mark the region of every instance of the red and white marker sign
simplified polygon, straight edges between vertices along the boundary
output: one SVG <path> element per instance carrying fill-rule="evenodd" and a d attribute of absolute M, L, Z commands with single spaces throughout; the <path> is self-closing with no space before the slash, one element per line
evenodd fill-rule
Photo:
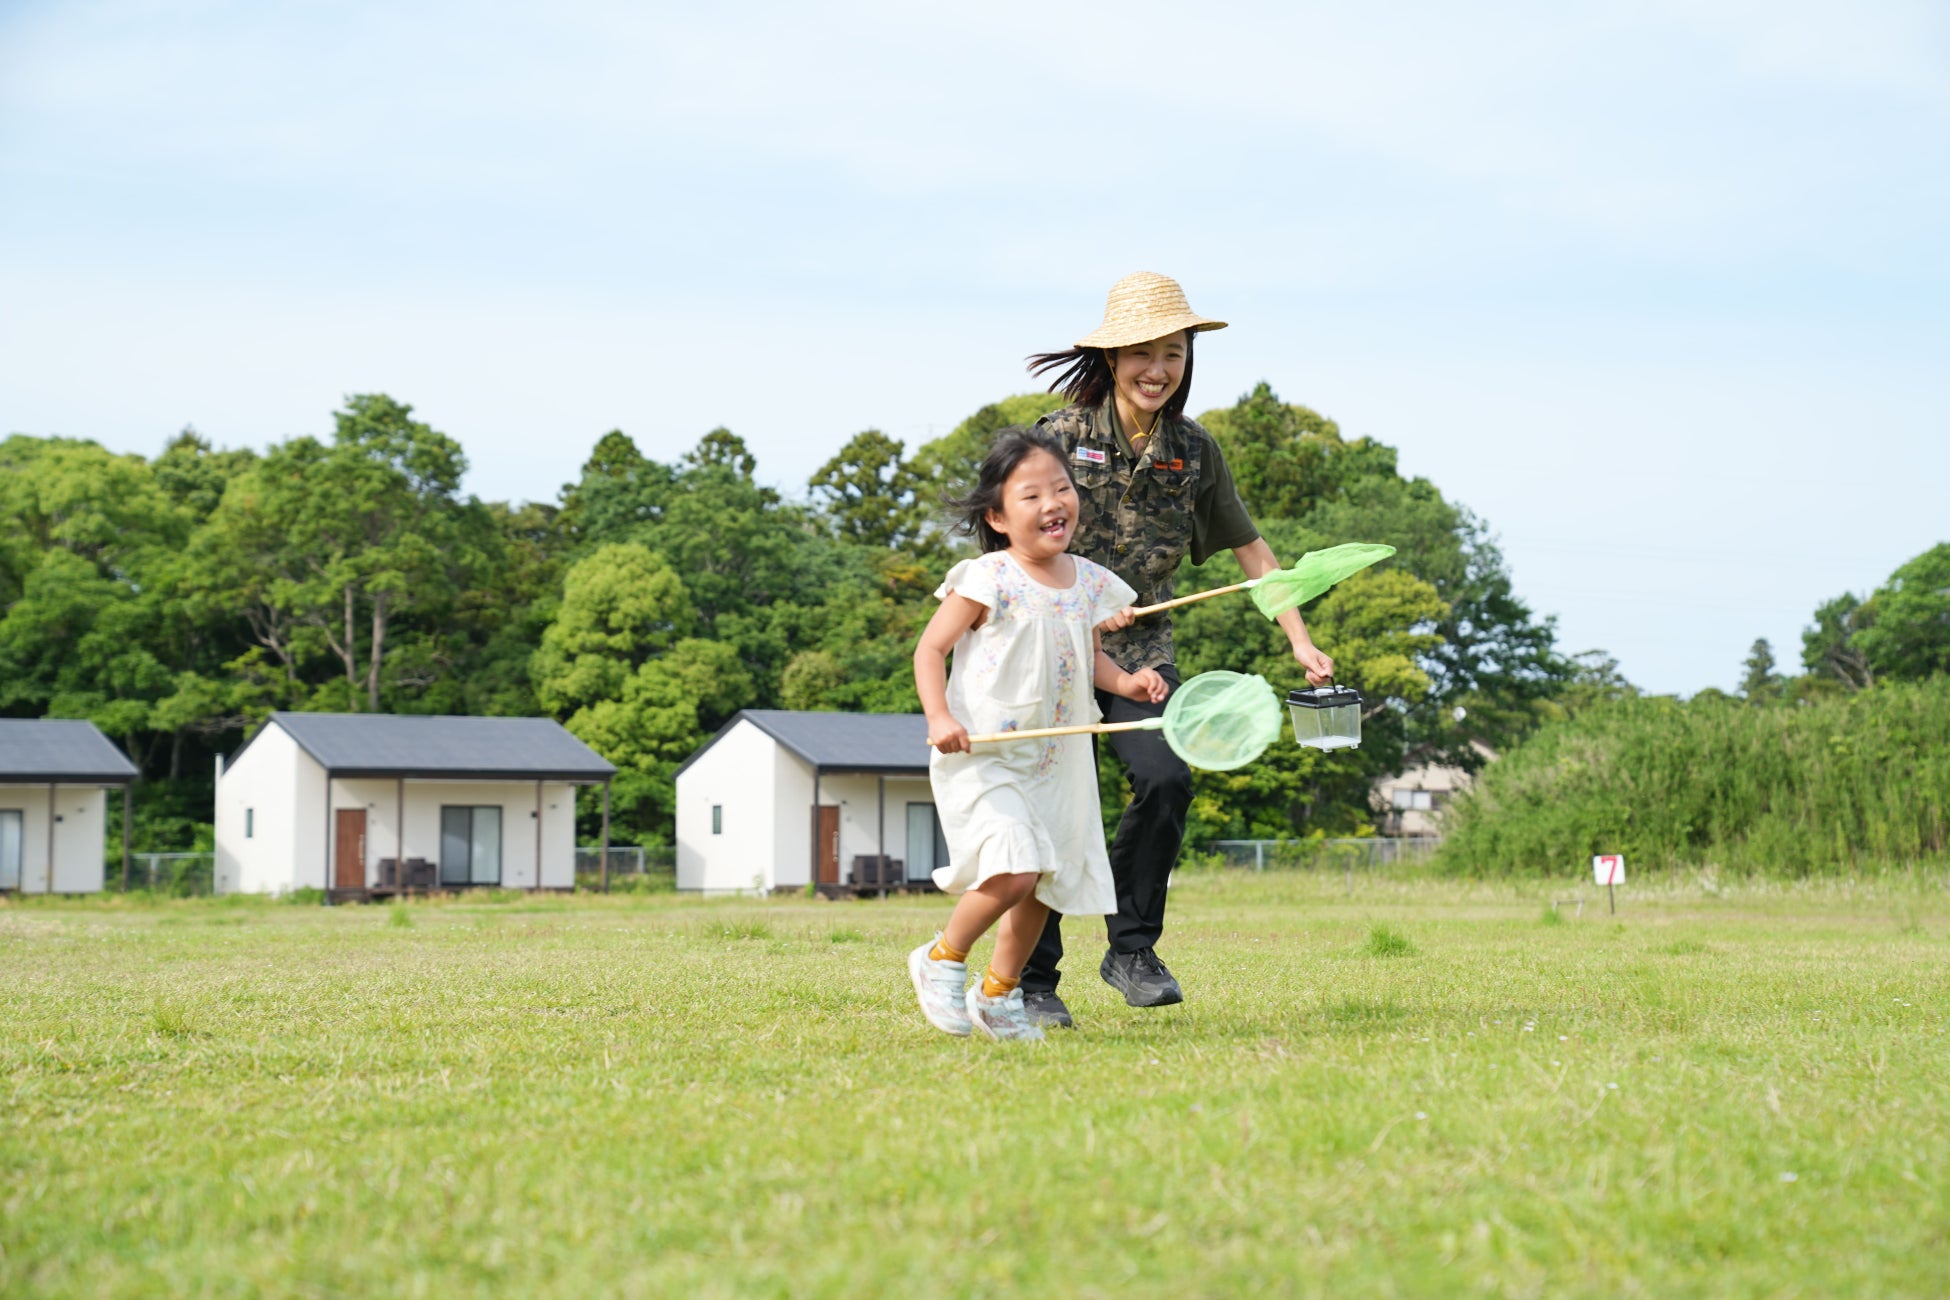
<path fill-rule="evenodd" d="M 1614 885 L 1624 883 L 1625 879 L 1624 860 L 1622 855 L 1598 855 L 1593 857 L 1592 864 L 1595 880 L 1598 885 Z"/>

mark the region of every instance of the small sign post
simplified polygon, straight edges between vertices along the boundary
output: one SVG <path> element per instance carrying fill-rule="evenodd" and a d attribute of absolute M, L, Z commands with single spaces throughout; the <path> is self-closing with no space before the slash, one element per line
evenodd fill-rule
<path fill-rule="evenodd" d="M 1595 855 L 1592 860 L 1593 873 L 1596 883 L 1606 886 L 1612 915 L 1616 913 L 1614 886 L 1625 881 L 1624 860 L 1621 854 Z"/>

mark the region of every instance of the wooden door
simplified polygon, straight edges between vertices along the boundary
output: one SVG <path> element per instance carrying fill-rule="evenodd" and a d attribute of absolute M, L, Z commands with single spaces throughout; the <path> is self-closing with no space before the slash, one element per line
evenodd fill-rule
<path fill-rule="evenodd" d="M 818 808 L 819 839 L 819 883 L 837 884 L 839 880 L 839 839 L 840 819 L 838 806 L 822 805 Z"/>
<path fill-rule="evenodd" d="M 334 889 L 366 889 L 366 832 L 367 818 L 365 809 L 336 809 Z"/>

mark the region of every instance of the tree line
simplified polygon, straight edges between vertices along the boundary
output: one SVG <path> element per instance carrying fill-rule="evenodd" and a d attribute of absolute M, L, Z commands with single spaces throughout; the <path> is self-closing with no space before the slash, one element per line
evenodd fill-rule
<path fill-rule="evenodd" d="M 1941 543 L 1899 566 L 1886 582 L 1865 597 L 1846 592 L 1820 605 L 1802 636 L 1801 673 L 1791 675 L 1778 672 L 1773 648 L 1767 638 L 1756 639 L 1744 664 L 1739 696 L 1755 704 L 1811 702 L 1868 689 L 1879 683 L 1919 681 L 1950 671 L 1950 543 Z"/>
<path fill-rule="evenodd" d="M 554 716 L 617 765 L 616 826 L 624 841 L 669 842 L 675 767 L 740 708 L 915 711 L 909 656 L 943 571 L 971 545 L 948 529 L 940 499 L 969 475 L 995 430 L 1055 408 L 1050 395 L 1013 396 L 978 410 L 947 435 L 912 449 L 873 428 L 853 436 L 792 496 L 762 483 L 746 443 L 720 427 L 668 462 L 649 457 L 627 433 L 610 431 L 552 502 L 489 503 L 460 491 L 468 462 L 459 442 L 384 393 L 348 397 L 328 437 L 296 436 L 261 452 L 219 449 L 188 428 L 153 458 L 110 452 L 88 440 L 13 435 L 0 449 L 0 715 L 90 718 L 141 765 L 139 847 L 185 848 L 208 839 L 211 765 L 274 709 Z M 1426 480 L 1402 476 L 1393 451 L 1260 384 L 1234 404 L 1198 417 L 1220 439 L 1253 517 L 1283 560 L 1343 540 L 1387 541 L 1400 549 L 1394 560 L 1351 579 L 1304 611 L 1318 641 L 1371 703 L 1362 749 L 1326 755 L 1284 744 L 1241 772 L 1198 776 L 1194 839 L 1360 833 L 1372 826 L 1368 784 L 1414 754 L 1476 766 L 1476 740 L 1500 750 L 1585 701 L 1631 691 L 1603 654 L 1562 655 L 1552 625 L 1518 598 L 1487 525 Z M 1302 684 L 1277 630 L 1243 598 L 1219 598 L 1177 612 L 1184 671 L 1222 667 L 1260 672 L 1281 689 Z M 1240 579 L 1229 554 L 1181 575 L 1180 593 Z M 1106 806 L 1121 806 L 1118 778 L 1106 768 Z"/>

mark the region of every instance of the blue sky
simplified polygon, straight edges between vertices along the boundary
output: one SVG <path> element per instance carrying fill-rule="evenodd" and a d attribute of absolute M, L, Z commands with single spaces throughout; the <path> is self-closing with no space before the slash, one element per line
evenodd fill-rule
<path fill-rule="evenodd" d="M 1640 685 L 1679 693 L 1732 684 L 1756 635 L 1792 663 L 1813 606 L 1842 590 L 1864 591 L 1950 532 L 1950 16 L 1939 3 L 1746 3 L 1111 6 L 738 5 L 109 3 L 0 7 L 0 431 L 81 436 L 151 455 L 185 423 L 227 446 L 322 432 L 345 393 L 390 391 L 467 447 L 471 490 L 493 498 L 551 498 L 605 429 L 623 427 L 652 455 L 673 457 L 721 422 L 749 440 L 765 478 L 792 492 L 849 434 L 873 425 L 915 444 L 1026 382 L 1020 360 L 1093 328 L 1110 281 L 1139 268 L 1176 275 L 1198 310 L 1233 322 L 1201 348 L 1193 410 L 1229 403 L 1258 380 L 1400 450 L 1403 467 L 1484 515 L 1501 538 L 1521 594 L 1558 617 L 1566 649 L 1607 648 Z"/>

